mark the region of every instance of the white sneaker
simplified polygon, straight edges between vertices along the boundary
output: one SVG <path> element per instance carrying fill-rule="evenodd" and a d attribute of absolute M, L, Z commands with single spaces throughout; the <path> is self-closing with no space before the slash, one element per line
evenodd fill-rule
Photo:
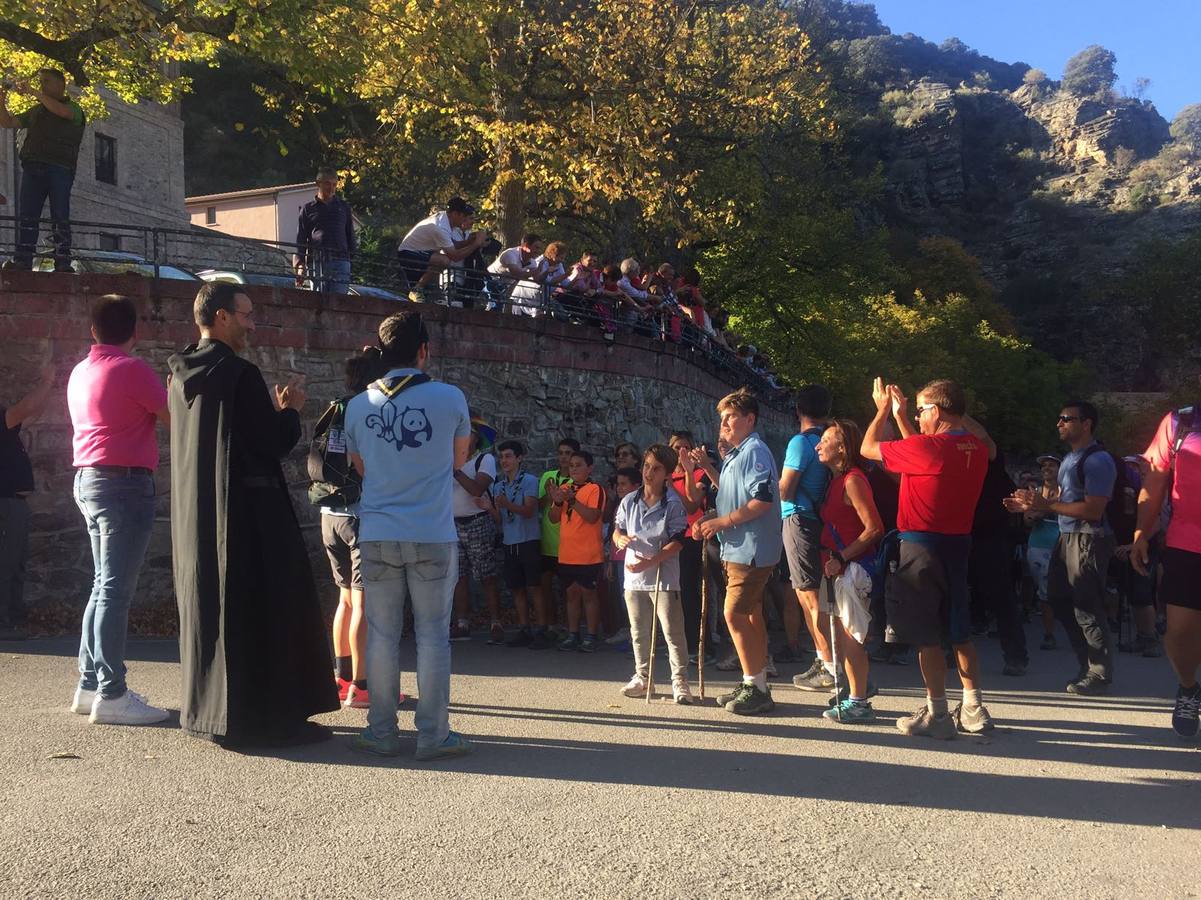
<path fill-rule="evenodd" d="M 646 680 L 641 676 L 636 674 L 631 679 L 620 692 L 625 696 L 633 698 L 640 698 L 645 697 L 647 690 Z"/>
<path fill-rule="evenodd" d="M 169 717 L 168 711 L 151 706 L 147 703 L 145 698 L 130 689 L 120 697 L 111 700 L 98 695 L 89 717 L 92 724 L 129 725 L 147 725 L 162 722 Z"/>
<path fill-rule="evenodd" d="M 630 632 L 628 627 L 623 627 L 610 637 L 606 639 L 605 643 L 611 645 L 619 644 L 630 639 Z"/>
<path fill-rule="evenodd" d="M 727 655 L 716 664 L 717 671 L 741 671 L 742 666 L 736 650 L 732 648 Z"/>
<path fill-rule="evenodd" d="M 71 712 L 81 715 L 90 715 L 95 700 L 97 696 L 97 691 L 93 690 L 86 690 L 77 686 L 70 708 Z"/>
<path fill-rule="evenodd" d="M 691 705 L 695 702 L 695 698 L 691 693 L 689 685 L 685 679 L 673 681 L 672 688 L 674 702 L 679 705 Z"/>

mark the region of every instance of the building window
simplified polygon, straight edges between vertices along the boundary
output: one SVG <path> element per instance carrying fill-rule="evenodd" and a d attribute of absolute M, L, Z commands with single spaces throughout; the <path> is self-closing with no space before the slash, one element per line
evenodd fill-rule
<path fill-rule="evenodd" d="M 116 148 L 115 139 L 96 132 L 95 137 L 95 177 L 96 181 L 116 185 L 117 183 Z"/>
<path fill-rule="evenodd" d="M 213 225 L 217 224 L 217 208 L 214 206 L 210 206 L 206 208 L 205 217 L 205 225 Z"/>
<path fill-rule="evenodd" d="M 99 232 L 99 249 L 102 251 L 120 251 L 120 236 L 108 233 Z"/>

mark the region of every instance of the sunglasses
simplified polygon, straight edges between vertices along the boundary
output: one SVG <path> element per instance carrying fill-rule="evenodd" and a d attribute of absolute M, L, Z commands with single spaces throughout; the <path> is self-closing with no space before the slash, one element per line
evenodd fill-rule
<path fill-rule="evenodd" d="M 931 404 L 927 404 L 916 407 L 916 412 L 913 418 L 916 421 L 920 421 L 921 415 L 926 411 L 937 407 L 937 404 Z"/>
<path fill-rule="evenodd" d="M 1060 415 L 1056 418 L 1058 423 L 1068 423 L 1072 422 L 1081 421 L 1081 417 L 1077 416 Z"/>

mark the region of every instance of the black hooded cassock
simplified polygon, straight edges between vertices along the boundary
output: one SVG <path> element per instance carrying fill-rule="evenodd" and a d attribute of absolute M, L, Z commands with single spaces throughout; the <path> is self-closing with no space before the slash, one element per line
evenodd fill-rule
<path fill-rule="evenodd" d="M 306 549 L 280 463 L 301 437 L 300 415 L 292 409 L 276 410 L 260 370 L 220 341 L 204 339 L 169 358 L 171 433 L 171 511 L 174 581 L 180 617 L 180 652 L 184 684 L 180 723 L 185 730 L 235 743 L 280 740 L 296 733 L 310 716 L 339 709 L 329 647 Z"/>

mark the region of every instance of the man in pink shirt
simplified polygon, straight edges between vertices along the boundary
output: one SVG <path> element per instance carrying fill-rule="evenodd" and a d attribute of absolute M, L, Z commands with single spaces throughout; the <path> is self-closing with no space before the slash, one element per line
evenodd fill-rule
<path fill-rule="evenodd" d="M 79 660 L 80 680 L 70 709 L 89 718 L 92 724 L 152 724 L 167 719 L 167 711 L 150 706 L 145 699 L 127 688 L 124 658 L 129 608 L 150 538 L 155 512 L 154 472 L 159 460 L 155 420 L 168 424 L 167 395 L 160 379 L 146 362 L 130 354 L 136 341 L 137 310 L 131 299 L 117 295 L 105 295 L 93 304 L 91 333 L 96 342 L 85 359 L 75 366 L 68 382 L 68 405 L 73 427 L 74 497 L 88 527 L 94 563 L 94 585 L 83 616 Z"/>

